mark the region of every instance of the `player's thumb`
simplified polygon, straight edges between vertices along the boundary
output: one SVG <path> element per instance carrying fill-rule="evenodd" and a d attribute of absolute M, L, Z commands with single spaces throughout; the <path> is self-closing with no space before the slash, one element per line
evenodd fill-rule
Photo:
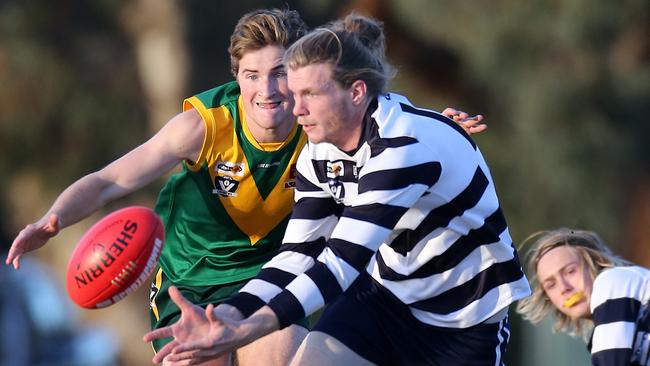
<path fill-rule="evenodd" d="M 48 219 L 48 226 L 49 230 L 52 235 L 53 236 L 57 235 L 60 230 L 61 223 L 60 222 L 59 215 L 55 213 L 51 213 Z"/>

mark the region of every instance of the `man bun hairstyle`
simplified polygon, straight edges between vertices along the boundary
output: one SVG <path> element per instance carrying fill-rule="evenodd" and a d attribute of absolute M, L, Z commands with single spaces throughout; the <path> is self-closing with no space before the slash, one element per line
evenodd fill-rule
<path fill-rule="evenodd" d="M 250 12 L 244 15 L 238 22 L 230 38 L 230 44 L 228 50 L 231 62 L 231 71 L 236 78 L 239 68 L 239 62 L 246 52 L 259 50 L 266 46 L 273 45 L 281 46 L 287 48 L 301 37 L 307 33 L 307 27 L 296 10 L 284 9 L 261 9 Z"/>
<path fill-rule="evenodd" d="M 319 63 L 328 63 L 332 65 L 332 79 L 345 89 L 349 88 L 355 80 L 362 80 L 366 83 L 369 97 L 373 98 L 384 92 L 388 82 L 394 75 L 393 69 L 386 59 L 386 51 L 384 30 L 383 25 L 380 21 L 353 13 L 343 19 L 331 22 L 325 26 L 312 31 L 292 45 L 285 54 L 285 64 L 288 68 L 293 69 Z"/>

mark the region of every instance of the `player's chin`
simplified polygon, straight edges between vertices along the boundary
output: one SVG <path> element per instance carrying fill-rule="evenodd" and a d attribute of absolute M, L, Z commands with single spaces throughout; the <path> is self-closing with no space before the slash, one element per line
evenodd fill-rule
<path fill-rule="evenodd" d="M 575 305 L 569 309 L 564 313 L 566 314 L 573 319 L 578 319 L 589 318 L 590 316 L 590 310 L 589 306 L 586 301 L 582 301 L 582 302 Z"/>

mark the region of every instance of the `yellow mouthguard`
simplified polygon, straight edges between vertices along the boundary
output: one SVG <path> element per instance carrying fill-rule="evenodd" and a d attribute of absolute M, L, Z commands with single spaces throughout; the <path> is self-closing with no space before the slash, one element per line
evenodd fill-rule
<path fill-rule="evenodd" d="M 571 297 L 564 301 L 563 306 L 567 308 L 571 308 L 572 307 L 577 303 L 584 299 L 586 297 L 585 296 L 584 292 L 580 291 L 572 295 Z"/>

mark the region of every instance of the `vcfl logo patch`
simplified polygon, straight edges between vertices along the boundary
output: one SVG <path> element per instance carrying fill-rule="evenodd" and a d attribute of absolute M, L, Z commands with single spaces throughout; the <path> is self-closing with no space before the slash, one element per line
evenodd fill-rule
<path fill-rule="evenodd" d="M 337 179 L 331 179 L 328 181 L 328 185 L 330 189 L 330 190 L 336 201 L 340 203 L 345 196 L 345 189 L 343 183 L 342 183 Z"/>
<path fill-rule="evenodd" d="M 218 194 L 222 196 L 229 197 L 233 197 L 237 196 L 236 190 L 238 189 L 239 182 L 228 176 L 217 176 L 215 179 L 215 189 L 211 192 L 214 194 Z"/>

